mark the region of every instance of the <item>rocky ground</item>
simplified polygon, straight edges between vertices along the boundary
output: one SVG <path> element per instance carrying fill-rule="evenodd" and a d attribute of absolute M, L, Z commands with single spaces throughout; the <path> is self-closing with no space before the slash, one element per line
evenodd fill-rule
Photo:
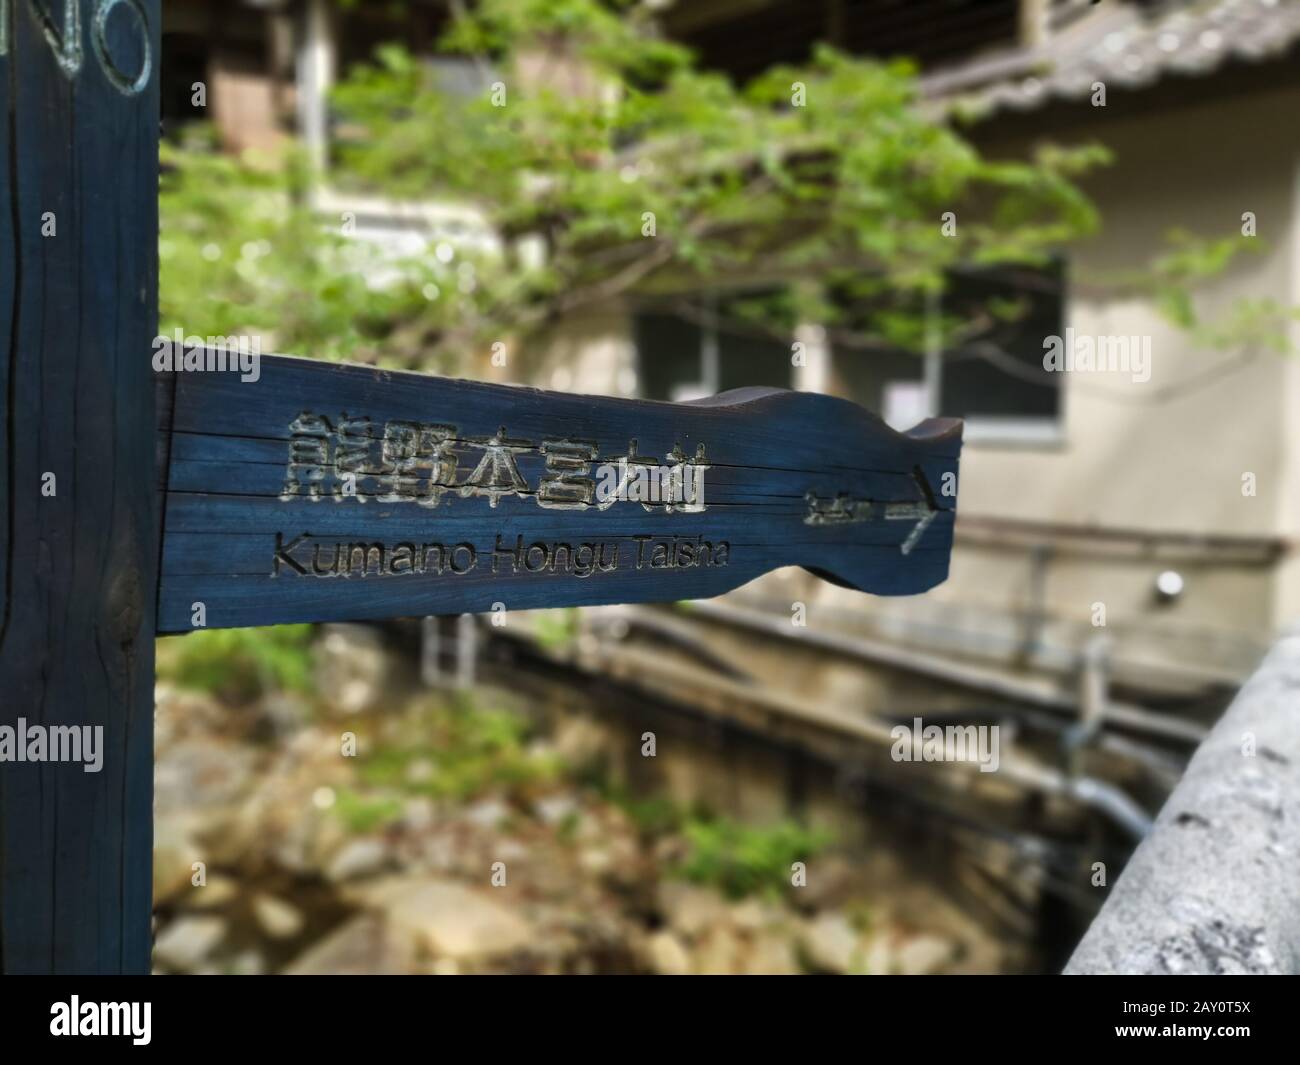
<path fill-rule="evenodd" d="M 161 668 L 158 692 L 155 869 L 155 969 L 163 973 L 856 973 L 921 973 L 994 969 L 1001 963 L 986 941 L 951 920 L 917 921 L 916 912 L 943 912 L 926 904 L 924 885 L 886 890 L 867 864 L 827 847 L 809 861 L 807 886 L 791 887 L 782 875 L 743 895 L 734 881 L 690 867 L 692 840 L 671 818 L 651 821 L 580 771 L 564 730 L 538 735 L 505 693 L 480 693 L 472 700 L 392 684 L 400 668 L 378 643 L 336 633 L 316 637 L 310 650 L 315 690 L 289 692 L 269 683 L 251 694 L 201 690 L 176 669 Z"/>

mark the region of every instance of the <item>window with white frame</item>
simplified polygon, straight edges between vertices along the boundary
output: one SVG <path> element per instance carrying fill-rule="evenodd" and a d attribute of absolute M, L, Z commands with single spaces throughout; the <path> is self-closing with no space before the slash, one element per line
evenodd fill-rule
<path fill-rule="evenodd" d="M 634 317 L 634 334 L 639 366 L 640 394 L 645 398 L 679 402 L 709 396 L 734 388 L 757 385 L 790 388 L 794 382 L 790 340 L 782 340 L 759 326 L 746 324 L 742 317 L 732 313 L 726 299 L 713 298 L 678 302 L 671 307 L 643 311 Z"/>
<path fill-rule="evenodd" d="M 829 331 L 834 370 L 830 387 L 872 410 L 897 430 L 906 430 L 932 414 L 964 418 L 967 440 L 1015 444 L 1055 443 L 1060 440 L 1062 412 L 1061 377 L 1043 368 L 1044 339 L 1063 332 L 1064 270 L 1060 262 L 1045 266 L 973 270 L 952 274 L 943 294 L 929 302 L 924 313 L 929 341 L 924 353 L 853 339 L 871 335 L 872 308 L 860 299 L 845 317 L 851 324 Z M 760 327 L 747 325 L 737 306 L 763 292 L 678 301 L 636 315 L 635 334 L 642 394 L 645 398 L 684 401 L 747 385 L 794 386 L 790 342 Z"/>
<path fill-rule="evenodd" d="M 952 277 L 940 303 L 946 316 L 954 316 L 969 324 L 942 345 L 942 359 L 933 360 L 941 377 L 934 389 L 939 414 L 966 419 L 968 439 L 1016 443 L 1050 442 L 1060 437 L 1062 413 L 1062 376 L 1046 369 L 1043 364 L 1045 338 L 1063 333 L 1064 301 L 1064 271 L 1061 262 L 1045 268 L 1012 267 L 963 273 Z"/>
<path fill-rule="evenodd" d="M 902 350 L 858 349 L 849 344 L 833 342 L 836 370 L 848 395 L 878 414 L 894 428 L 905 430 L 931 414 L 965 418 L 967 440 L 1013 444 L 1051 443 L 1060 439 L 1062 414 L 1061 377 L 1043 367 L 1044 339 L 1063 331 L 1064 271 L 1059 262 L 1044 268 L 1005 268 L 963 272 L 952 275 L 943 294 L 928 305 L 927 318 L 934 326 L 925 354 Z"/>

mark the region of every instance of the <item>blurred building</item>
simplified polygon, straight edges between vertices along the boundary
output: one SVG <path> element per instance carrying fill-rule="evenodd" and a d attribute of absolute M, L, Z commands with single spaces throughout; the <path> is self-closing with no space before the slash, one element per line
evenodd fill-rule
<path fill-rule="evenodd" d="M 709 325 L 710 317 L 632 312 L 589 323 L 587 336 L 561 344 L 561 362 L 581 365 L 583 382 L 616 351 L 637 370 L 642 395 L 676 399 L 750 383 L 816 389 L 852 397 L 903 429 L 931 412 L 967 419 L 956 542 L 949 582 L 924 597 L 870 601 L 814 581 L 797 593 L 768 579 L 746 595 L 788 616 L 790 598 L 814 597 L 842 622 L 944 660 L 972 658 L 1014 673 L 1047 673 L 1068 687 L 1097 643 L 1111 684 L 1149 700 L 1213 697 L 1245 677 L 1280 625 L 1300 615 L 1300 438 L 1300 365 L 1267 349 L 1204 349 L 1160 315 L 1150 299 L 1093 291 L 1159 255 L 1169 230 L 1230 237 L 1253 221 L 1262 248 L 1195 293 L 1211 316 L 1242 297 L 1294 307 L 1300 296 L 1300 146 L 1293 121 L 1300 101 L 1300 5 L 1259 0 L 1135 3 L 747 3 L 673 5 L 665 14 L 668 28 L 716 66 L 743 77 L 775 62 L 801 59 L 818 39 L 864 53 L 911 52 L 922 61 L 922 87 L 936 107 L 960 107 L 979 116 L 965 133 L 991 156 L 1019 155 L 1040 141 L 1106 144 L 1116 161 L 1084 182 L 1102 217 L 1101 234 L 1075 248 L 1051 271 L 956 277 L 945 301 L 1024 295 L 1032 311 L 996 350 L 949 348 L 939 339 L 926 359 L 825 345 L 826 358 L 792 369 L 789 345 Z M 1150 379 L 1122 373 L 1050 373 L 1043 370 L 1044 338 L 1067 331 L 1150 344 Z M 702 296 L 704 311 L 737 293 Z M 817 328 L 812 322 L 800 335 L 816 350 Z"/>
<path fill-rule="evenodd" d="M 446 3 L 416 0 L 399 6 L 364 2 L 343 8 L 329 0 L 170 0 L 164 5 L 162 91 L 164 134 L 175 137 L 186 123 L 201 120 L 214 122 L 223 146 L 229 150 L 274 149 L 289 135 L 299 135 L 319 158 L 329 135 L 326 95 L 339 70 L 370 58 L 374 48 L 388 41 L 400 40 L 416 51 L 429 51 L 447 20 Z M 207 87 L 206 108 L 194 107 L 193 90 L 201 82 Z"/>
<path fill-rule="evenodd" d="M 826 358 L 792 369 L 788 344 L 712 327 L 708 310 L 738 293 L 711 293 L 696 316 L 638 312 L 596 319 L 560 344 L 560 363 L 579 366 L 582 381 L 620 354 L 651 398 L 683 398 L 749 383 L 818 389 L 848 396 L 904 429 L 931 412 L 967 420 L 956 543 L 950 580 L 927 596 L 862 604 L 854 595 L 814 581 L 796 592 L 769 579 L 746 596 L 787 614 L 791 597 L 811 596 L 863 631 L 945 659 L 970 658 L 1013 672 L 1047 673 L 1069 687 L 1099 635 L 1109 683 L 1148 699 L 1209 697 L 1236 684 L 1254 665 L 1278 626 L 1300 615 L 1300 460 L 1296 430 L 1300 366 L 1268 350 L 1204 350 L 1160 315 L 1150 299 L 1089 291 L 1150 261 L 1174 228 L 1216 237 L 1236 234 L 1253 218 L 1262 248 L 1195 293 L 1212 315 L 1242 297 L 1292 306 L 1300 299 L 1300 145 L 1292 120 L 1300 100 L 1300 5 L 1255 0 L 1099 4 L 1027 1 L 1017 4 L 906 4 L 697 3 L 668 9 L 667 26 L 713 64 L 743 77 L 775 62 L 801 59 L 818 39 L 867 53 L 911 52 L 923 62 L 923 88 L 937 106 L 960 106 L 980 116 L 966 134 L 992 156 L 1022 154 L 1038 141 L 1106 144 L 1117 160 L 1084 184 L 1103 216 L 1102 231 L 1049 271 L 955 278 L 947 301 L 1023 295 L 1033 310 L 995 350 L 946 348 L 940 339 L 926 359 L 824 345 Z M 1045 336 L 1150 338 L 1150 379 L 1117 373 L 1050 373 L 1043 370 Z M 818 330 L 812 323 L 800 335 L 816 349 Z"/>
<path fill-rule="evenodd" d="M 862 55 L 914 55 L 931 105 L 977 114 L 966 134 L 987 154 L 1020 155 L 1040 140 L 1107 145 L 1117 161 L 1084 183 L 1104 218 L 1102 232 L 1048 270 L 954 277 L 949 306 L 994 295 L 1025 297 L 1032 312 L 995 346 L 948 347 L 938 335 L 927 356 L 855 351 L 827 339 L 813 322 L 797 332 L 810 354 L 807 367 L 792 367 L 788 341 L 736 331 L 722 313 L 728 300 L 782 280 L 768 278 L 659 305 L 614 305 L 570 323 L 552 339 L 539 384 L 676 399 L 752 384 L 821 390 L 853 398 L 903 429 L 932 412 L 968 420 L 951 580 L 924 598 L 867 601 L 819 582 L 773 576 L 745 589 L 743 600 L 787 614 L 792 597 L 818 603 L 867 639 L 894 642 L 939 663 L 966 658 L 1011 676 L 1034 673 L 1073 691 L 1082 662 L 1103 660 L 1108 683 L 1149 700 L 1214 698 L 1248 673 L 1279 625 L 1300 613 L 1300 364 L 1266 350 L 1205 350 L 1167 323 L 1150 299 L 1097 292 L 1097 283 L 1148 263 L 1172 228 L 1225 237 L 1254 224 L 1262 248 L 1196 293 L 1205 306 L 1226 309 L 1238 297 L 1300 303 L 1300 66 L 1300 5 L 1290 0 L 706 0 L 656 0 L 667 33 L 697 49 L 704 63 L 742 80 L 777 62 L 803 60 L 820 40 Z M 323 163 L 332 129 L 324 95 L 338 72 L 394 37 L 426 53 L 448 17 L 446 3 L 366 4 L 339 10 L 325 0 L 173 0 L 165 12 L 164 117 L 170 132 L 193 115 L 192 82 L 207 82 L 211 117 L 228 148 L 271 147 L 295 131 Z M 438 239 L 484 239 L 479 221 L 455 206 L 398 207 L 375 200 L 363 206 L 358 222 L 371 236 L 412 246 Z M 1068 331 L 1150 347 L 1150 373 L 1049 373 L 1043 369 L 1044 338 Z M 478 74 L 454 60 L 438 59 L 450 91 L 476 91 Z"/>

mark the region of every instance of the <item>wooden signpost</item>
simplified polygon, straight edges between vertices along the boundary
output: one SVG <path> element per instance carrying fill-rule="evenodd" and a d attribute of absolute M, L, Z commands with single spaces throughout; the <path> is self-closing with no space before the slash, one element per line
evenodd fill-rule
<path fill-rule="evenodd" d="M 855 589 L 886 594 L 918 593 L 945 579 L 951 538 L 960 424 L 935 420 L 901 436 L 852 403 L 824 395 L 746 388 L 697 403 L 672 404 L 557 393 L 265 356 L 255 383 L 232 371 L 172 372 L 160 377 L 159 415 L 164 511 L 158 630 L 486 611 L 545 606 L 686 599 L 716 595 L 781 565 L 800 565 Z"/>
<path fill-rule="evenodd" d="M 815 394 L 748 388 L 689 405 L 582 396 L 265 356 L 251 375 L 205 348 L 155 370 L 159 0 L 57 0 L 0 0 L 0 94 L 8 121 L 1 139 L 0 367 L 6 384 L 0 568 L 0 954 L 5 972 L 148 972 L 151 918 L 153 635 L 205 628 L 443 614 L 613 602 L 668 601 L 718 595 L 778 566 L 797 565 L 850 588 L 881 594 L 919 593 L 946 578 L 952 536 L 960 423 L 935 419 L 901 435 L 850 402 Z M 95 772 L 4 737 L 52 736 L 99 732 L 102 757 Z"/>

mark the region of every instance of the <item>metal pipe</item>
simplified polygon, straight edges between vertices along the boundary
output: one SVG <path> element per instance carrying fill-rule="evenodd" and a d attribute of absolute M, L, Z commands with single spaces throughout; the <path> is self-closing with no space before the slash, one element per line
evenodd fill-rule
<path fill-rule="evenodd" d="M 734 606 L 717 600 L 704 600 L 691 603 L 689 615 L 710 617 L 787 640 L 791 640 L 907 672 L 932 677 L 940 681 L 1017 702 L 1070 713 L 1077 712 L 1078 694 L 1041 681 L 1014 677 L 1002 671 L 949 660 L 930 654 L 871 639 L 790 626 L 788 618 Z M 1198 743 L 1206 732 L 1196 723 L 1150 711 L 1144 708 L 1112 701 L 1102 711 L 1103 720 L 1114 725 L 1182 742 Z"/>
<path fill-rule="evenodd" d="M 792 692 L 784 692 L 728 677 L 648 651 L 621 645 L 621 641 L 597 642 L 579 663 L 581 667 L 610 677 L 664 699 L 678 699 L 688 705 L 701 705 L 703 695 L 725 696 L 737 703 L 746 703 L 787 720 L 885 748 L 896 745 L 893 723 L 836 709 Z M 1042 765 L 1014 751 L 1003 751 L 997 771 L 1000 778 L 1031 791 L 1071 798 L 1107 816 L 1119 827 L 1140 840 L 1151 825 L 1145 813 L 1118 787 L 1092 777 L 1071 777 L 1050 766 Z M 942 763 L 959 772 L 980 773 L 977 763 L 968 761 Z M 688 691 L 689 698 L 676 695 Z"/>
<path fill-rule="evenodd" d="M 1079 776 L 1071 779 L 1066 786 L 1066 791 L 1080 802 L 1103 813 L 1135 839 L 1142 840 L 1152 830 L 1152 820 L 1145 811 L 1120 788 L 1106 781 L 1093 777 Z"/>

